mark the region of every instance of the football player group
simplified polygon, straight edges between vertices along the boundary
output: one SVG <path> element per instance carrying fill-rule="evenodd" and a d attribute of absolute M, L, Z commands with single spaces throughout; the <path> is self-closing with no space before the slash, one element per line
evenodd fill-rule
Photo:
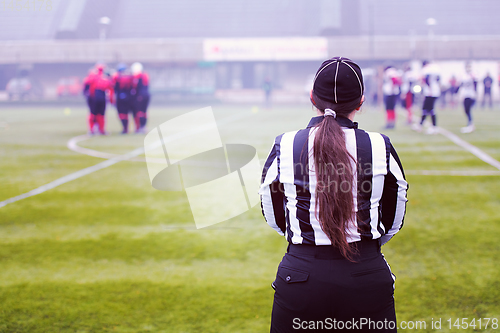
<path fill-rule="evenodd" d="M 433 63 L 424 60 L 420 75 L 414 72 L 409 66 L 405 66 L 403 73 L 392 66 L 387 66 L 384 71 L 382 88 L 384 96 L 384 102 L 386 110 L 386 125 L 385 129 L 394 129 L 396 121 L 395 106 L 400 99 L 407 114 L 407 122 L 413 130 L 420 132 L 423 128 L 424 121 L 429 116 L 431 120 L 432 124 L 427 130 L 427 134 L 434 134 L 438 133 L 435 105 L 438 98 L 442 99 L 444 105 L 447 91 L 451 94 L 452 106 L 454 103 L 454 95 L 458 93 L 463 102 L 464 109 L 467 119 L 467 126 L 460 129 L 462 133 L 472 133 L 475 129 L 472 117 L 472 109 L 477 97 L 477 81 L 472 71 L 472 67 L 470 63 L 466 63 L 465 74 L 459 82 L 453 75 L 449 83 L 449 87 L 440 80 L 440 74 L 439 67 Z M 415 93 L 422 93 L 424 97 L 422 108 L 422 117 L 414 122 L 413 121 L 412 107 Z M 487 96 L 489 99 L 491 108 L 491 86 L 492 80 L 488 73 L 484 81 L 484 95 L 483 104 Z"/>
<path fill-rule="evenodd" d="M 125 64 L 119 64 L 114 74 L 110 75 L 103 64 L 98 64 L 92 68 L 83 83 L 84 87 L 83 91 L 90 111 L 88 118 L 89 135 L 99 134 L 104 135 L 108 134 L 105 128 L 105 114 L 107 101 L 115 105 L 123 128 L 121 134 L 127 134 L 129 131 L 129 115 L 131 115 L 135 125 L 135 133 L 146 133 L 147 114 L 147 110 L 150 99 L 149 86 L 149 77 L 144 71 L 141 63 L 136 62 L 131 65 L 129 70 Z"/>

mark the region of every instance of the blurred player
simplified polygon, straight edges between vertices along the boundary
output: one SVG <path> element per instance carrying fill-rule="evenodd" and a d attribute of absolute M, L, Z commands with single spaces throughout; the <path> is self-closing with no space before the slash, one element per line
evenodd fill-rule
<path fill-rule="evenodd" d="M 272 84 L 270 78 L 266 78 L 263 83 L 262 88 L 265 94 L 265 106 L 266 108 L 270 108 L 271 106 L 271 98 L 272 88 L 273 90 Z"/>
<path fill-rule="evenodd" d="M 401 96 L 402 104 L 405 109 L 407 113 L 407 124 L 412 124 L 412 107 L 414 100 L 414 94 L 413 89 L 417 79 L 416 78 L 415 74 L 411 69 L 410 65 L 406 65 L 402 78 L 401 91 Z"/>
<path fill-rule="evenodd" d="M 113 82 L 114 92 L 116 103 L 117 112 L 123 128 L 121 133 L 124 134 L 128 133 L 128 129 L 129 113 L 134 114 L 134 107 L 133 100 L 131 95 L 133 82 L 133 78 L 131 74 L 127 72 L 127 66 L 124 64 L 119 64 L 117 67 L 117 72 L 113 76 Z"/>
<path fill-rule="evenodd" d="M 109 93 L 110 102 L 113 102 L 113 90 L 111 81 L 107 74 L 104 73 L 104 65 L 98 64 L 95 69 L 85 80 L 84 92 L 87 91 L 90 110 L 90 114 L 88 120 L 89 134 L 95 134 L 94 126 L 97 122 L 99 133 L 103 135 L 107 134 L 105 130 L 105 120 L 106 98 L 106 94 Z"/>
<path fill-rule="evenodd" d="M 483 81 L 484 89 L 482 104 L 483 109 L 486 103 L 486 99 L 488 99 L 488 104 L 491 109 L 492 107 L 492 102 L 491 89 L 493 84 L 493 80 L 488 72 L 487 74 Z"/>
<path fill-rule="evenodd" d="M 384 71 L 383 81 L 383 85 L 382 89 L 384 94 L 384 100 L 386 111 L 386 129 L 393 129 L 395 126 L 396 115 L 395 112 L 395 108 L 400 92 L 401 79 L 399 74 L 397 70 L 391 66 L 387 66 Z"/>
<path fill-rule="evenodd" d="M 456 106 L 456 100 L 455 96 L 457 93 L 459 89 L 459 86 L 458 81 L 454 75 L 453 75 L 449 81 L 450 91 L 450 96 L 451 106 L 454 107 Z"/>
<path fill-rule="evenodd" d="M 143 67 L 141 63 L 135 62 L 137 63 L 132 64 L 131 69 L 133 77 L 133 86 L 132 93 L 134 100 L 134 108 L 136 112 L 135 117 L 136 129 L 136 133 L 146 133 L 147 114 L 147 110 L 149 103 L 150 99 L 149 88 L 149 76 L 143 72 Z"/>
<path fill-rule="evenodd" d="M 441 94 L 439 69 L 437 65 L 424 60 L 422 71 L 422 82 L 424 98 L 424 101 L 422 109 L 422 116 L 421 120 L 419 124 L 414 124 L 411 128 L 419 132 L 422 130 L 422 126 L 427 116 L 431 116 L 432 122 L 432 126 L 428 129 L 427 134 L 437 134 L 437 122 L 435 108 L 435 103 L 437 99 Z"/>
<path fill-rule="evenodd" d="M 466 73 L 462 79 L 461 84 L 459 90 L 460 95 L 463 99 L 464 110 L 467 117 L 467 126 L 460 129 L 462 133 L 472 133 L 475 129 L 472 117 L 472 108 L 475 103 L 477 86 L 477 81 L 472 73 L 472 69 L 470 64 L 466 64 Z"/>
<path fill-rule="evenodd" d="M 83 93 L 85 97 L 89 110 L 88 122 L 89 130 L 89 134 L 94 134 L 95 130 L 93 125 L 97 126 L 97 124 L 95 120 L 95 117 L 92 111 L 93 109 L 93 98 L 90 94 L 90 85 L 93 80 L 93 78 L 96 74 L 96 68 L 91 68 L 93 69 L 90 69 L 87 76 L 83 81 Z"/>

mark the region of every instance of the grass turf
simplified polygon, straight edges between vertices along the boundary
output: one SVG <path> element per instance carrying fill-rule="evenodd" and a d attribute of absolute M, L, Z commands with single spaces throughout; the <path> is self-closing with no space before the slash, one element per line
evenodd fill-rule
<path fill-rule="evenodd" d="M 128 161 L 119 163 L 41 194 L 0 208 L 0 332 L 268 332 L 273 293 L 270 285 L 286 246 L 285 241 L 266 225 L 257 206 L 240 216 L 208 228 L 196 230 L 185 193 L 156 191 L 150 186 L 145 163 Z M 489 171 L 496 170 L 442 136 L 417 134 L 405 127 L 400 116 L 397 130 L 387 132 L 401 157 L 410 185 L 408 211 L 403 229 L 382 249 L 397 278 L 395 296 L 398 321 L 426 321 L 428 333 L 439 331 L 430 328 L 431 319 L 443 318 L 443 331 L 450 331 L 445 325 L 447 318 L 500 318 L 500 276 L 498 267 L 500 223 L 500 178 L 496 176 L 422 176 L 417 173 L 422 170 Z M 70 138 L 85 132 L 85 108 L 73 107 L 70 114 L 62 108 L 21 107 L 0 109 L 0 182 L 0 201 L 13 197 L 83 168 L 99 163 L 101 159 L 78 154 L 67 149 L 65 144 Z M 256 147 L 261 161 L 265 158 L 274 137 L 284 131 L 305 127 L 312 113 L 309 106 L 276 107 L 270 110 L 241 106 L 213 106 L 223 143 L 247 143 Z M 467 135 L 460 134 L 459 129 L 465 121 L 461 110 L 446 109 L 439 113 L 439 124 L 496 158 L 500 158 L 499 110 L 487 111 L 475 110 L 477 132 Z M 83 141 L 80 145 L 96 150 L 120 154 L 141 146 L 143 137 L 111 135 Z M 186 111 L 196 110 L 194 106 L 162 107 L 153 105 L 151 109 L 150 128 Z M 367 107 L 356 119 L 364 129 L 379 131 L 383 125 L 383 112 Z M 110 107 L 108 128 L 114 133 L 119 132 L 119 123 Z"/>

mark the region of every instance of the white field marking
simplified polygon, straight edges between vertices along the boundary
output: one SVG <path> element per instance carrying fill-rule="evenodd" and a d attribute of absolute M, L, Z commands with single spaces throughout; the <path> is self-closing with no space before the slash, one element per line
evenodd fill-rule
<path fill-rule="evenodd" d="M 476 156 L 483 161 L 487 163 L 500 170 L 500 162 L 495 159 L 478 148 L 467 142 L 463 140 L 454 134 L 443 128 L 439 127 L 438 128 L 439 133 L 445 136 L 453 142 L 458 145 L 467 150 Z"/>
<path fill-rule="evenodd" d="M 415 175 L 438 176 L 445 175 L 452 176 L 500 176 L 500 171 L 478 170 L 405 170 L 405 175 Z"/>
<path fill-rule="evenodd" d="M 91 136 L 85 134 L 71 138 L 67 143 L 67 147 L 71 150 L 78 153 L 83 154 L 90 156 L 106 159 L 111 159 L 116 158 L 122 156 L 122 155 L 103 152 L 79 146 L 78 143 L 86 140 L 91 138 Z M 132 161 L 146 162 L 145 158 L 139 157 L 135 157 L 128 159 Z M 161 160 L 160 163 L 165 161 Z"/>
<path fill-rule="evenodd" d="M 122 155 L 103 152 L 79 146 L 78 143 L 87 140 L 92 137 L 84 133 L 84 135 L 77 136 L 70 139 L 67 143 L 67 147 L 71 150 L 78 153 L 100 158 L 107 159 L 111 159 L 116 158 L 122 156 Z M 217 125 L 226 124 L 239 119 L 245 118 L 253 114 L 235 114 L 219 121 L 216 121 Z M 139 162 L 146 162 L 146 159 L 143 157 L 133 157 L 128 160 Z M 156 158 L 150 158 L 149 161 L 153 163 L 162 163 L 166 162 L 162 159 Z"/>
<path fill-rule="evenodd" d="M 77 136 L 72 138 L 67 142 L 67 146 L 70 150 L 81 153 L 87 155 L 100 158 L 108 159 L 113 158 L 117 156 L 116 154 L 107 153 L 94 150 L 78 146 L 78 142 L 84 141 L 92 137 L 90 136 L 85 134 L 83 135 Z"/>
<path fill-rule="evenodd" d="M 145 150 L 143 146 L 123 155 L 118 156 L 107 160 L 90 167 L 83 169 L 63 177 L 23 194 L 8 199 L 0 202 L 0 208 L 6 206 L 6 205 L 26 198 L 39 194 L 71 181 L 77 179 L 94 172 L 108 167 L 113 165 L 121 161 L 128 160 L 136 156 L 143 154 Z"/>
<path fill-rule="evenodd" d="M 44 192 L 66 183 L 115 164 L 121 161 L 129 160 L 145 153 L 145 148 L 141 147 L 123 155 L 118 155 L 110 154 L 113 156 L 107 160 L 95 165 L 78 171 L 69 175 L 63 177 L 23 194 L 8 199 L 0 202 L 0 208 L 12 203 Z M 75 144 L 91 137 L 87 135 L 82 135 L 74 138 L 70 139 L 67 145 L 70 150 L 70 141 L 73 149 L 75 146 L 88 153 L 93 153 L 100 154 L 101 156 L 90 155 L 92 156 L 104 158 L 101 154 L 108 154 L 81 147 L 79 147 Z M 243 114 L 243 115 L 237 114 L 226 118 L 218 123 L 227 123 L 247 116 L 249 115 Z M 164 142 L 168 142 L 189 135 L 189 133 L 178 133 L 178 134 L 164 138 L 163 139 Z M 148 149 L 153 149 L 162 144 L 161 141 L 157 141 L 149 146 Z M 165 161 L 161 159 L 161 163 Z"/>

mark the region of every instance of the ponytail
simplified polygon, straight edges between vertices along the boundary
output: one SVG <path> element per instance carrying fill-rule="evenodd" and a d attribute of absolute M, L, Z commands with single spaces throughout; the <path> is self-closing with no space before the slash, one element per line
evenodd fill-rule
<path fill-rule="evenodd" d="M 310 99 L 316 107 L 323 112 L 327 109 L 336 110 L 333 113 L 329 111 L 317 128 L 314 140 L 313 153 L 317 180 L 316 191 L 316 216 L 323 230 L 330 240 L 333 246 L 337 247 L 344 257 L 352 262 L 355 251 L 347 241 L 347 234 L 349 223 L 356 217 L 353 194 L 354 178 L 357 170 L 353 167 L 356 161 L 347 149 L 344 132 L 336 120 L 337 116 L 346 116 L 360 106 L 361 99 L 355 103 L 341 104 L 334 104 L 320 100 L 313 92 Z"/>

